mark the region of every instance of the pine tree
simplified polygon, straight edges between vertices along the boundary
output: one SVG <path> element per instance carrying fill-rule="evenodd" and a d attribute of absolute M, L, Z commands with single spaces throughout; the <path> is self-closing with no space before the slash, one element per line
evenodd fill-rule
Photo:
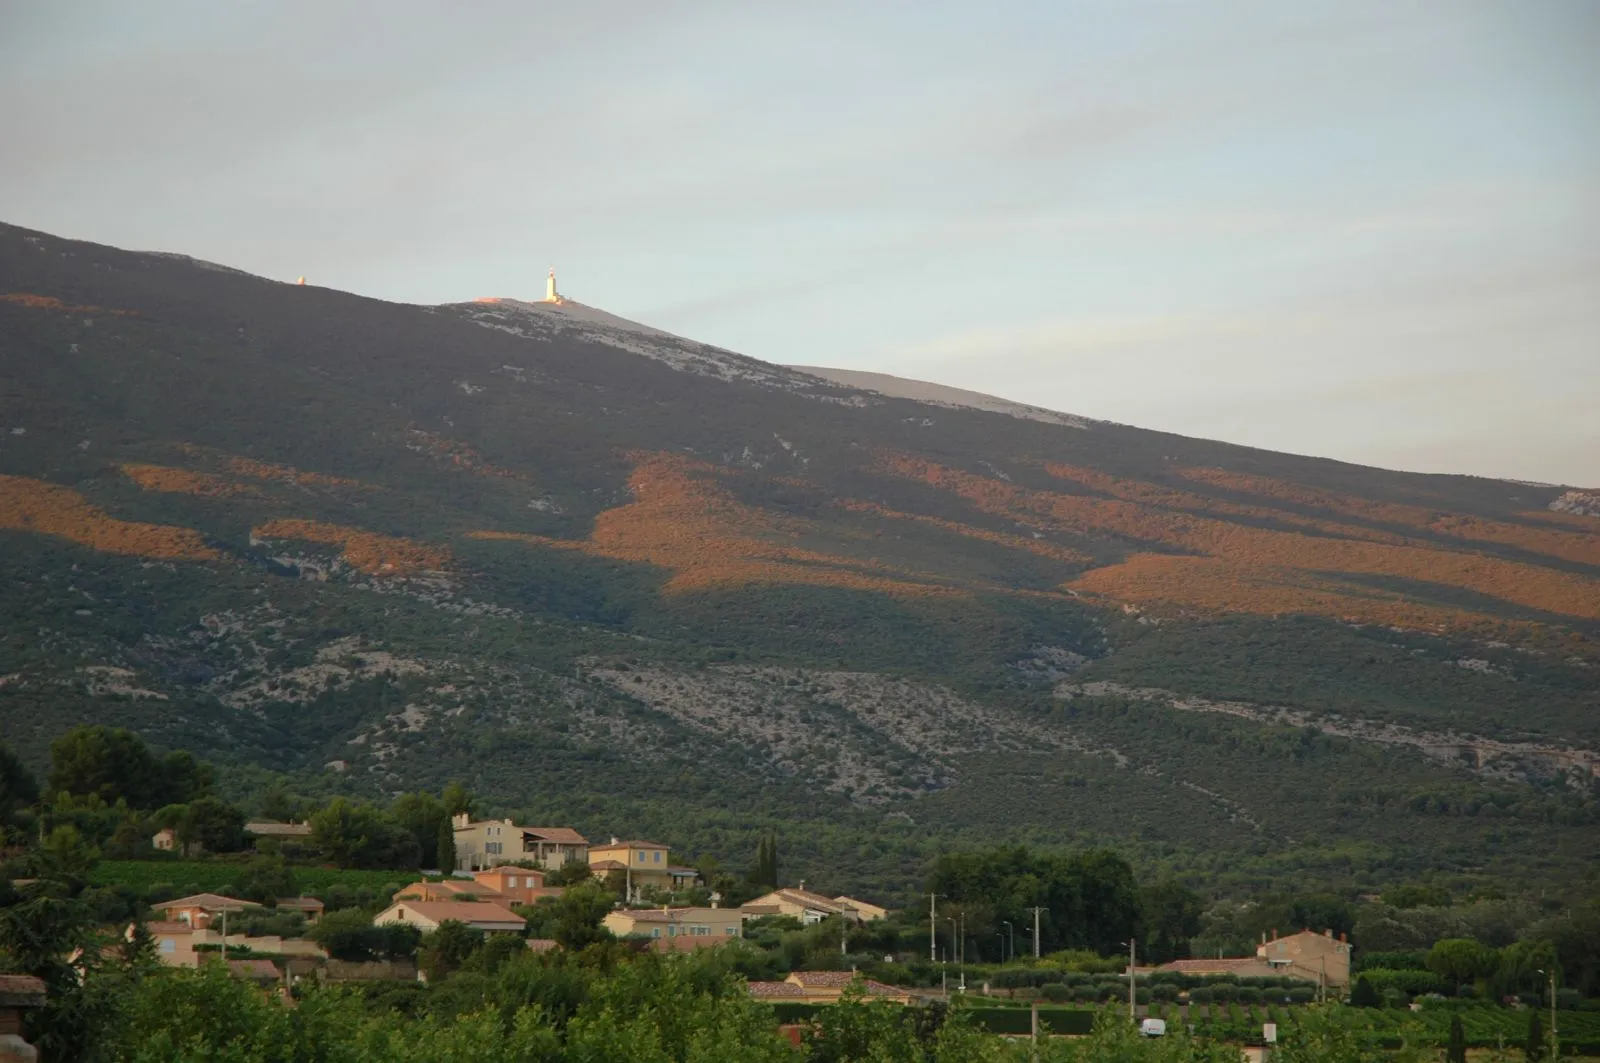
<path fill-rule="evenodd" d="M 1524 1051 L 1526 1060 L 1531 1063 L 1545 1059 L 1545 1039 L 1542 1027 L 1541 1012 L 1536 1008 L 1529 1011 L 1529 1027 Z"/>
<path fill-rule="evenodd" d="M 438 867 L 447 875 L 456 869 L 456 853 L 454 839 L 454 829 L 450 818 L 445 818 L 440 821 L 437 835 L 436 846 L 436 858 Z"/>
<path fill-rule="evenodd" d="M 1466 1063 L 1466 1042 L 1463 1024 L 1460 1016 L 1455 1014 L 1452 1018 L 1449 1029 L 1446 1053 L 1446 1063 Z"/>
<path fill-rule="evenodd" d="M 748 878 L 752 885 L 775 888 L 778 883 L 777 846 L 775 835 L 770 834 L 759 841 L 754 864 Z"/>

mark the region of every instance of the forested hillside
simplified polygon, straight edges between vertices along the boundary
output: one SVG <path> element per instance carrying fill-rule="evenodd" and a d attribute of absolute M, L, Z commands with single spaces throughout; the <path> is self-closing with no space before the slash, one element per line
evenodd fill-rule
<path fill-rule="evenodd" d="M 0 225 L 0 731 L 37 768 L 52 738 L 77 723 L 112 723 L 224 765 L 223 789 L 246 803 L 275 781 L 303 794 L 389 795 L 460 779 L 502 812 L 604 835 L 657 836 L 678 851 L 744 865 L 768 831 L 784 837 L 785 872 L 888 894 L 917 888 L 934 852 L 982 841 L 1116 845 L 1144 866 L 1247 892 L 1301 882 L 1357 891 L 1434 870 L 1442 880 L 1576 886 L 1600 860 L 1600 528 L 1592 490 L 1376 470 L 1064 416 L 1002 413 L 891 398 L 671 336 L 574 304 L 399 305 L 256 277 L 178 256 L 132 253 Z"/>

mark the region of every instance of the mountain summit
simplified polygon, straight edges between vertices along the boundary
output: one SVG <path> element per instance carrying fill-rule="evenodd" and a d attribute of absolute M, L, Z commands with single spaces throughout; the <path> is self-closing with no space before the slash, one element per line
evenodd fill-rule
<path fill-rule="evenodd" d="M 873 374 L 776 366 L 566 300 L 409 306 L 264 279 L 176 256 L 141 254 L 0 226 L 0 535 L 6 624 L 0 631 L 0 719 L 7 737 L 38 763 L 51 736 L 79 721 L 113 722 L 226 760 L 246 779 L 271 769 L 304 788 L 380 794 L 460 777 L 502 809 L 618 833 L 661 835 L 676 848 L 736 859 L 767 829 L 786 832 L 797 872 L 823 873 L 841 889 L 905 887 L 926 852 L 965 840 L 1114 841 L 1145 858 L 1269 884 L 1315 866 L 1319 880 L 1363 887 L 1426 865 L 1461 875 L 1573 874 L 1595 859 L 1600 727 L 1600 528 L 1590 491 L 1482 479 L 1408 474 L 1178 437 Z"/>

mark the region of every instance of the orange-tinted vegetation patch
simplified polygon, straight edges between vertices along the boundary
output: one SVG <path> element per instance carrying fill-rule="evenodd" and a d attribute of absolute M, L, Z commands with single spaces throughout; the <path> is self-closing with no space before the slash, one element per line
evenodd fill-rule
<path fill-rule="evenodd" d="M 1248 526 L 1132 502 L 1036 491 L 942 466 L 912 456 L 889 455 L 880 459 L 885 470 L 951 491 L 983 510 L 1045 528 L 1164 546 L 1246 566 L 1313 573 L 1395 577 L 1468 590 L 1541 611 L 1589 619 L 1600 618 L 1600 580 L 1458 550 L 1327 537 Z M 1257 611 L 1246 599 L 1234 608 Z M 1320 611 L 1308 595 L 1305 611 Z"/>
<path fill-rule="evenodd" d="M 96 306 L 65 304 L 59 298 L 26 293 L 0 293 L 0 301 L 31 308 L 73 313 L 89 313 L 119 316 L 134 316 L 132 311 L 110 309 Z"/>
<path fill-rule="evenodd" d="M 370 574 L 401 575 L 446 569 L 450 560 L 448 551 L 409 539 L 387 536 L 357 528 L 301 519 L 274 519 L 252 530 L 252 537 L 270 539 L 296 539 L 341 547 L 345 561 L 359 570 Z"/>
<path fill-rule="evenodd" d="M 1315 519 L 1267 507 L 1246 505 L 1175 489 L 1145 481 L 1118 478 L 1099 471 L 1061 464 L 1047 463 L 1043 468 L 1058 479 L 1071 481 L 1116 498 L 1162 508 L 1194 511 L 1208 514 L 1270 520 L 1279 524 L 1296 526 L 1336 536 L 1399 544 L 1408 541 L 1401 535 L 1351 524 Z"/>
<path fill-rule="evenodd" d="M 489 540 L 512 540 L 575 550 L 612 559 L 652 564 L 674 573 L 664 587 L 669 593 L 764 584 L 800 584 L 913 595 L 954 593 L 927 576 L 899 571 L 873 560 L 858 561 L 802 548 L 793 544 L 805 527 L 799 522 L 779 519 L 736 500 L 714 477 L 718 470 L 669 454 L 639 454 L 629 482 L 635 501 L 600 514 L 589 537 L 582 541 L 560 540 L 503 532 L 473 532 L 470 537 Z"/>
<path fill-rule="evenodd" d="M 1381 523 L 1411 527 L 1464 540 L 1506 545 L 1534 553 L 1600 566 L 1600 526 L 1587 533 L 1579 524 L 1573 532 L 1541 528 L 1401 504 L 1372 501 L 1268 477 L 1211 468 L 1189 468 L 1179 472 L 1185 478 L 1225 489 Z M 1528 514 L 1541 522 L 1555 514 Z"/>
<path fill-rule="evenodd" d="M 1363 588 L 1359 590 L 1292 569 L 1237 564 L 1223 559 L 1140 553 L 1132 555 L 1125 562 L 1090 571 L 1067 585 L 1070 590 L 1146 606 L 1173 605 L 1203 613 L 1246 612 L 1271 615 L 1314 614 L 1355 622 L 1380 623 L 1411 628 L 1444 629 L 1487 620 L 1458 610 L 1405 601 L 1400 595 Z"/>
<path fill-rule="evenodd" d="M 232 456 L 227 462 L 229 469 L 236 474 L 262 480 L 280 482 L 300 486 L 343 487 L 364 487 L 360 481 L 321 473 L 301 471 L 291 466 Z"/>
<path fill-rule="evenodd" d="M 207 497 L 227 497 L 260 494 L 259 490 L 249 485 L 241 484 L 207 473 L 164 466 L 144 464 L 122 464 L 121 471 L 143 489 L 160 492 L 186 494 Z"/>
<path fill-rule="evenodd" d="M 222 560 L 222 554 L 208 546 L 201 535 L 193 529 L 119 520 L 91 505 L 76 490 L 34 479 L 0 475 L 0 528 L 29 531 L 60 537 L 106 553 L 178 560 Z"/>

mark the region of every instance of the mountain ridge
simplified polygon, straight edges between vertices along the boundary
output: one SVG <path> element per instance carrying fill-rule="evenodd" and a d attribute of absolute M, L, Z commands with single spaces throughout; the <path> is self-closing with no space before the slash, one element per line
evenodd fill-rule
<path fill-rule="evenodd" d="M 8 620 L 0 635 L 0 723 L 29 759 L 71 722 L 116 722 L 226 760 L 241 791 L 274 771 L 301 788 L 376 793 L 461 775 L 500 809 L 563 816 L 735 859 L 766 828 L 818 839 L 799 867 L 833 866 L 845 885 L 885 885 L 934 848 L 1000 835 L 1045 843 L 1116 839 L 1150 861 L 1271 880 L 1269 851 L 1284 846 L 1307 874 L 1345 852 L 1340 881 L 1369 884 L 1431 861 L 1457 875 L 1510 874 L 1572 870 L 1597 857 L 1594 749 L 1600 749 L 1600 519 L 1549 509 L 1582 490 L 1383 470 L 1086 420 L 1083 427 L 913 400 L 742 356 L 574 303 L 477 302 L 414 307 L 0 226 L 0 521 Z M 1432 755 L 1400 735 L 1450 736 L 1493 757 Z M 1550 857 L 1506 837 L 1516 822 L 1555 824 Z"/>

